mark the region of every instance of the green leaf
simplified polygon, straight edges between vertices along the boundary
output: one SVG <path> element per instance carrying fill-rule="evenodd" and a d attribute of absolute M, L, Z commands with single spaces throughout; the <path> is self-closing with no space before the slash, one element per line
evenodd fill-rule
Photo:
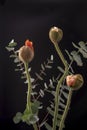
<path fill-rule="evenodd" d="M 39 92 L 39 93 L 41 97 L 44 97 L 44 92 L 41 88 Z"/>
<path fill-rule="evenodd" d="M 16 124 L 20 122 L 22 117 L 22 113 L 21 112 L 17 112 L 15 117 L 13 119 L 14 123 Z"/>
<path fill-rule="evenodd" d="M 17 56 L 13 54 L 14 55 L 10 55 L 10 58 L 16 58 Z"/>
<path fill-rule="evenodd" d="M 14 47 L 18 44 L 15 42 L 13 41 L 15 40 L 11 40 L 11 41 L 8 46 L 10 47 Z"/>
<path fill-rule="evenodd" d="M 41 64 L 41 67 L 44 72 L 45 68 L 43 64 Z"/>
<path fill-rule="evenodd" d="M 64 104 L 61 102 L 59 102 L 59 105 L 64 109 L 65 108 L 65 104 Z"/>
<path fill-rule="evenodd" d="M 52 128 L 46 121 L 45 126 L 47 130 L 52 130 Z"/>
<path fill-rule="evenodd" d="M 85 51 L 81 49 L 79 50 L 81 54 L 82 54 L 84 58 L 87 58 L 87 52 L 85 52 Z"/>
<path fill-rule="evenodd" d="M 45 65 L 46 68 L 51 69 L 53 67 L 49 65 Z"/>
<path fill-rule="evenodd" d="M 78 43 L 81 48 L 85 51 L 87 52 L 87 48 L 86 43 L 85 43 L 82 41 L 81 41 Z"/>
<path fill-rule="evenodd" d="M 68 97 L 68 93 L 67 93 L 63 91 L 62 92 L 62 93 L 67 100 Z"/>
<path fill-rule="evenodd" d="M 13 46 L 12 48 L 10 47 L 6 47 L 6 48 L 9 52 L 14 50 Z"/>
<path fill-rule="evenodd" d="M 81 56 L 79 54 L 78 55 L 76 51 L 72 51 L 71 54 L 72 55 L 74 60 L 77 64 L 79 66 L 83 66 L 83 63 L 81 59 Z"/>
<path fill-rule="evenodd" d="M 38 109 L 39 109 L 41 103 L 40 102 L 36 100 L 34 103 L 33 102 L 31 106 L 32 112 L 33 114 L 37 114 L 38 113 Z"/>
<path fill-rule="evenodd" d="M 79 49 L 79 48 L 76 44 L 72 42 L 72 44 L 75 48 Z"/>
<path fill-rule="evenodd" d="M 70 60 L 72 60 L 72 56 L 69 54 L 68 50 L 65 50 L 65 51 L 68 56 Z"/>
<path fill-rule="evenodd" d="M 59 69 L 60 72 L 64 73 L 64 69 L 61 68 L 63 67 L 58 66 L 57 69 Z"/>
<path fill-rule="evenodd" d="M 25 122 L 29 120 L 30 120 L 30 118 L 32 115 L 32 113 L 27 112 L 29 113 L 24 113 L 22 117 L 22 121 Z"/>
<path fill-rule="evenodd" d="M 21 62 L 20 61 L 17 56 L 14 60 L 14 64 L 15 63 Z"/>
<path fill-rule="evenodd" d="M 53 55 L 51 55 L 50 59 L 52 62 L 54 58 Z"/>
<path fill-rule="evenodd" d="M 38 79 L 43 80 L 43 78 L 37 73 L 34 74 L 36 75 Z"/>
<path fill-rule="evenodd" d="M 39 119 L 37 115 L 32 114 L 32 116 L 30 118 L 29 123 L 32 124 L 36 124 L 34 123 L 38 122 Z"/>
<path fill-rule="evenodd" d="M 51 116 L 54 116 L 54 111 L 49 107 L 47 107 L 47 109 Z"/>

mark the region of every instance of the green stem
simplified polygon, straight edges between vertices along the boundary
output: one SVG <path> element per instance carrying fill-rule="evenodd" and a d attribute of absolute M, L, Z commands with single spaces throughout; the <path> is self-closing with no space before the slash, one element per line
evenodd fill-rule
<path fill-rule="evenodd" d="M 66 69 L 68 66 L 67 61 L 65 59 L 58 45 L 58 43 L 53 44 L 55 45 L 55 48 L 59 56 L 65 67 Z"/>
<path fill-rule="evenodd" d="M 67 62 L 64 57 L 57 43 L 53 44 L 55 45 L 55 48 L 57 52 L 65 67 L 65 72 L 64 73 L 58 82 L 56 89 L 55 98 L 55 108 L 54 112 L 53 125 L 52 130 L 56 130 L 57 121 L 58 113 L 58 108 L 59 104 L 58 106 L 59 102 L 59 98 L 58 98 L 61 85 L 65 78 L 68 73 L 68 66 Z"/>
<path fill-rule="evenodd" d="M 68 113 L 69 108 L 71 101 L 72 94 L 72 90 L 70 88 L 69 93 L 66 106 L 64 112 L 60 123 L 59 130 L 62 130 L 63 129 L 63 125 L 66 117 Z"/>
<path fill-rule="evenodd" d="M 27 96 L 27 108 L 32 114 L 31 105 L 31 90 L 32 92 L 31 84 L 30 75 L 28 71 L 28 63 L 25 63 L 24 66 L 25 66 L 25 70 L 28 83 L 28 87 Z M 36 123 L 34 124 L 33 125 L 34 130 L 38 130 L 38 127 Z"/>
<path fill-rule="evenodd" d="M 27 107 L 30 112 L 31 112 L 31 89 L 32 91 L 31 86 L 30 76 L 28 70 L 28 63 L 25 63 L 24 65 L 25 67 L 26 75 L 28 83 L 28 87 L 27 96 Z"/>
<path fill-rule="evenodd" d="M 58 106 L 59 102 L 59 98 L 58 97 L 61 85 L 61 84 L 65 78 L 67 74 L 67 70 L 66 70 L 60 79 L 56 88 L 55 99 L 55 108 L 54 112 L 53 125 L 52 130 L 56 130 L 57 121 L 58 113 L 58 108 L 59 104 Z"/>
<path fill-rule="evenodd" d="M 33 125 L 34 130 L 38 130 L 37 124 L 36 123 L 34 124 Z"/>

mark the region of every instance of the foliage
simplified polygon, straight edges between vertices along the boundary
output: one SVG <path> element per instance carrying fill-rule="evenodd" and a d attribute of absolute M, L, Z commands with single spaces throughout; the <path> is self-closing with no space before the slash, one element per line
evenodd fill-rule
<path fill-rule="evenodd" d="M 71 88 L 66 85 L 65 79 L 68 74 L 73 74 L 75 73 L 72 67 L 73 62 L 76 62 L 77 66 L 83 66 L 83 58 L 86 59 L 87 57 L 87 43 L 80 41 L 78 44 L 72 43 L 74 49 L 70 53 L 69 51 L 65 49 L 68 59 L 68 62 L 65 60 L 60 50 L 59 55 L 65 66 L 65 69 L 60 66 L 57 66 L 57 70 L 59 70 L 59 73 L 57 77 L 55 77 L 53 76 L 50 80 L 49 78 L 49 83 L 47 83 L 45 82 L 44 81 L 44 76 L 47 76 L 47 72 L 46 74 L 47 69 L 52 69 L 52 66 L 54 57 L 52 54 L 48 60 L 42 64 L 41 65 L 40 73 L 35 72 L 36 79 L 30 76 L 30 80 L 32 88 L 32 90 L 30 94 L 31 96 L 30 103 L 31 104 L 27 103 L 25 109 L 23 113 L 19 112 L 18 111 L 13 119 L 13 120 L 16 124 L 20 122 L 20 121 L 25 122 L 29 125 L 33 125 L 33 127 L 36 130 L 40 130 L 42 126 L 44 126 L 45 124 L 46 129 L 50 130 L 54 130 L 57 128 L 59 128 L 59 130 L 62 130 L 65 126 L 64 122 L 68 112 L 71 99 Z M 16 67 L 15 71 L 20 71 L 21 73 L 21 79 L 23 79 L 25 84 L 31 85 L 29 84 L 29 80 L 27 77 L 27 70 L 30 75 L 32 69 L 29 65 L 25 70 L 25 67 L 23 63 L 20 60 L 18 56 L 19 50 L 15 50 L 15 48 L 17 45 L 17 43 L 12 40 L 8 45 L 6 48 L 10 53 L 10 58 L 13 58 L 15 65 L 16 63 Z M 48 106 L 47 107 L 47 113 L 42 122 L 40 121 L 39 116 L 39 111 L 42 110 L 43 110 L 43 103 L 38 99 L 43 98 L 44 98 L 45 92 L 50 94 L 53 98 L 49 100 L 50 105 Z M 44 87 L 43 89 L 39 89 L 39 92 L 37 92 L 35 88 L 39 85 L 39 80 L 42 81 L 43 81 L 44 83 Z M 48 118 L 50 114 L 53 124 L 49 124 L 49 120 Z M 58 48 L 57 44 L 54 44 L 55 48 L 57 51 L 57 53 L 59 48 Z M 28 108 L 29 104 L 31 106 Z M 38 126 L 34 126 L 35 124 Z M 58 104 L 55 103 L 57 102 Z M 56 112 L 54 111 L 57 110 Z"/>

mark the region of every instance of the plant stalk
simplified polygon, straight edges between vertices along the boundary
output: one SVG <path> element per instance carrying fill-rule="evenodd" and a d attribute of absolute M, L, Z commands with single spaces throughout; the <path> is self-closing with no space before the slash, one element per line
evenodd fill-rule
<path fill-rule="evenodd" d="M 31 84 L 30 75 L 28 71 L 28 63 L 25 63 L 24 66 L 25 66 L 25 70 L 28 83 L 28 87 L 27 96 L 27 109 L 28 109 L 30 113 L 32 113 L 31 104 L 31 90 L 32 92 Z M 38 127 L 36 123 L 34 124 L 33 125 L 34 130 L 38 130 Z"/>
<path fill-rule="evenodd" d="M 62 116 L 61 122 L 60 123 L 59 130 L 62 130 L 63 129 L 63 125 L 66 117 L 68 113 L 69 108 L 71 101 L 72 94 L 72 90 L 70 88 L 69 93 L 66 105 L 64 112 Z"/>
<path fill-rule="evenodd" d="M 57 120 L 58 114 L 58 110 L 59 98 L 58 98 L 61 85 L 68 73 L 68 65 L 59 47 L 57 43 L 53 44 L 55 45 L 55 48 L 59 56 L 65 67 L 65 72 L 64 73 L 58 82 L 56 89 L 55 98 L 55 108 L 54 112 L 53 125 L 52 130 L 56 130 Z"/>

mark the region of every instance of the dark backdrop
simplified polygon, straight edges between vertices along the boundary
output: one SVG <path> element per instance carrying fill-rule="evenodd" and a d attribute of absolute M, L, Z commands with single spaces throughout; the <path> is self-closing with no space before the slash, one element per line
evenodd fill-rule
<path fill-rule="evenodd" d="M 78 0 L 76 1 L 70 0 L 63 1 L 65 0 L 41 0 L 36 1 L 32 0 L 33 1 L 25 0 L 16 0 L 14 1 L 10 0 L 6 0 L 8 1 L 3 0 L 0 4 L 0 128 L 1 130 L 5 129 L 14 130 L 27 130 L 30 128 L 25 124 L 21 123 L 17 125 L 14 124 L 12 120 L 13 117 L 17 111 L 23 111 L 25 107 L 26 99 L 26 88 L 20 78 L 20 73 L 15 72 L 14 70 L 15 66 L 13 62 L 9 57 L 9 53 L 6 51 L 5 47 L 13 38 L 18 44 L 18 48 L 23 45 L 25 40 L 28 38 L 33 41 L 35 50 L 35 57 L 31 64 L 32 68 L 32 77 L 34 74 L 34 72 L 39 72 L 40 68 L 40 64 L 43 63 L 52 53 L 55 57 L 55 65 L 58 64 L 62 65 L 61 64 L 60 60 L 58 58 L 53 46 L 50 41 L 48 35 L 49 30 L 51 26 L 57 26 L 63 29 L 64 35 L 63 39 L 60 44 L 62 50 L 63 52 L 66 47 L 68 50 L 72 49 L 71 43 L 74 42 L 76 43 L 82 40 L 86 42 L 87 38 L 87 2 L 83 0 Z M 71 108 L 66 119 L 66 126 L 65 130 L 71 130 L 75 129 L 75 130 L 81 127 L 84 127 L 81 129 L 87 129 L 86 123 L 87 115 L 87 89 L 86 84 L 87 80 L 87 62 L 85 61 L 83 69 L 79 68 L 80 67 L 75 67 L 76 72 L 80 71 L 83 75 L 85 80 L 85 83 L 83 87 L 78 92 L 74 92 L 73 95 L 71 104 Z M 53 74 L 55 74 L 57 70 L 54 70 Z M 48 74 L 51 75 L 50 71 Z M 44 101 L 46 104 L 46 99 Z M 43 114 L 39 116 L 43 116 Z"/>

